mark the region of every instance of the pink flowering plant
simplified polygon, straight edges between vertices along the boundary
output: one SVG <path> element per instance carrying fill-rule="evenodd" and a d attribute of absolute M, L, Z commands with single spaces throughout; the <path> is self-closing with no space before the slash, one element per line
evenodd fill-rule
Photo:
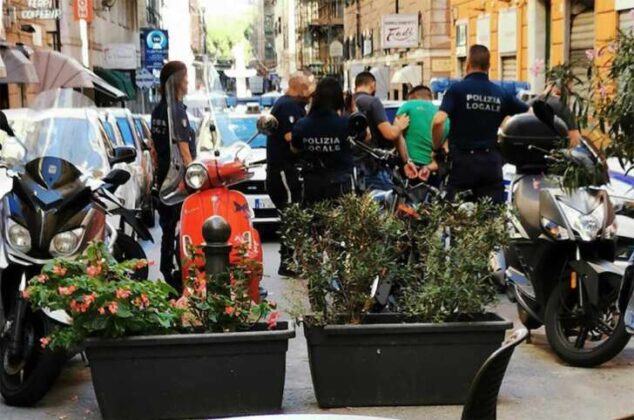
<path fill-rule="evenodd" d="M 211 282 L 208 276 L 199 268 L 204 266 L 204 261 L 200 249 L 192 248 L 189 255 L 195 255 L 190 264 L 185 264 L 189 269 L 183 294 L 178 300 L 172 301 L 172 305 L 176 308 L 183 311 L 181 318 L 182 327 L 191 329 L 198 332 L 228 332 L 250 330 L 260 323 L 265 322 L 268 329 L 276 328 L 279 315 L 274 302 L 263 299 L 256 303 L 253 299 L 250 286 L 255 278 L 259 278 L 262 270 L 261 264 L 246 257 L 247 248 L 241 247 L 238 253 L 238 260 L 227 273 L 215 276 Z"/>
<path fill-rule="evenodd" d="M 49 337 L 42 339 L 42 346 L 69 348 L 79 344 L 88 337 L 114 338 L 131 335 L 162 333 L 167 330 L 174 330 L 179 326 L 180 314 L 169 302 L 170 294 L 177 294 L 172 287 L 162 281 L 145 281 L 141 282 L 131 279 L 132 274 L 149 263 L 144 260 L 132 260 L 119 263 L 112 257 L 103 243 L 97 243 L 89 246 L 83 255 L 76 259 L 58 259 L 44 267 L 41 274 L 31 279 L 23 294 L 35 308 L 43 308 L 66 311 L 72 320 L 71 327 L 60 327 Z"/>
<path fill-rule="evenodd" d="M 198 251 L 193 254 L 196 258 L 189 271 L 182 296 L 175 300 L 176 291 L 164 281 L 140 281 L 131 279 L 132 274 L 148 264 L 146 260 L 132 260 L 119 263 L 112 256 L 102 242 L 90 245 L 82 256 L 76 259 L 59 259 L 44 267 L 41 273 L 32 279 L 22 295 L 36 308 L 65 311 L 72 320 L 72 325 L 60 327 L 49 336 L 41 340 L 42 347 L 69 348 L 80 344 L 89 337 L 114 338 L 137 335 L 244 331 L 266 323 L 266 328 L 272 329 L 276 327 L 279 314 L 274 303 L 263 300 L 255 303 L 248 289 L 253 277 L 261 272 L 261 265 L 246 258 L 244 253 L 240 253 L 240 261 L 225 274 L 209 277 L 197 267 L 204 267 L 204 260 Z"/>

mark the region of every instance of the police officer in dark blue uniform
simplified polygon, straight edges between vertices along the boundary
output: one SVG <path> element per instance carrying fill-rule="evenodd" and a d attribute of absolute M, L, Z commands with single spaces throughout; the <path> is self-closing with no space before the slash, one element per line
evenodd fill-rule
<path fill-rule="evenodd" d="M 310 205 L 328 199 L 335 199 L 353 191 L 353 155 L 348 137 L 352 134 L 347 119 L 341 116 L 345 107 L 344 97 L 342 87 L 336 79 L 327 76 L 319 82 L 314 93 L 309 114 L 295 124 L 292 133 L 292 146 L 294 151 L 301 153 L 301 158 L 307 163 L 303 173 L 303 205 Z"/>
<path fill-rule="evenodd" d="M 527 111 L 529 107 L 504 89 L 489 81 L 488 74 L 490 66 L 490 52 L 484 45 L 474 45 L 470 48 L 467 64 L 467 75 L 464 80 L 450 87 L 443 98 L 439 111 L 434 118 L 432 129 L 434 149 L 438 150 L 442 147 L 445 123 L 448 117 L 452 122 L 449 134 L 449 151 L 451 166 L 448 182 L 448 192 L 450 197 L 468 190 L 472 192 L 470 199 L 477 200 L 484 197 L 490 197 L 494 203 L 504 203 L 504 191 L 502 171 L 503 159 L 496 147 L 498 129 L 506 117 Z"/>
<path fill-rule="evenodd" d="M 176 143 L 184 166 L 189 165 L 196 156 L 195 134 L 190 125 L 185 106 L 182 101 L 187 91 L 188 81 L 186 65 L 179 61 L 171 61 L 164 66 L 160 74 L 161 94 L 161 100 L 152 113 L 151 123 L 152 131 L 152 140 L 158 156 L 157 186 L 160 190 L 167 177 L 172 161 L 172 144 Z M 173 279 L 172 275 L 174 268 L 175 237 L 176 229 L 180 216 L 181 205 L 168 205 L 159 201 L 158 209 L 160 226 L 162 230 L 160 270 L 166 281 L 178 290 L 181 290 L 182 286 L 179 279 Z"/>

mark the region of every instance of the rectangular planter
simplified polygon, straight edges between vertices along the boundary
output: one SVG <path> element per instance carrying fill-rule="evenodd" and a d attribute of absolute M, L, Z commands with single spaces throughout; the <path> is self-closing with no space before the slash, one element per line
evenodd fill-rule
<path fill-rule="evenodd" d="M 481 321 L 434 324 L 428 323 L 403 323 L 401 317 L 391 314 L 369 315 L 361 325 L 330 325 L 319 327 L 303 327 L 307 342 L 312 380 L 318 405 L 323 408 L 339 407 L 464 404 L 474 376 L 483 363 L 503 342 L 506 330 L 512 328 L 512 323 L 492 314 L 483 315 Z"/>
<path fill-rule="evenodd" d="M 286 322 L 279 322 L 277 330 L 267 331 L 265 325 L 254 331 L 230 333 L 173 335 L 165 336 L 142 336 L 109 340 L 92 339 L 87 342 L 87 354 L 90 364 L 94 389 L 103 419 L 144 419 L 199 418 L 272 413 L 281 409 L 285 377 L 285 366 L 288 340 L 295 336 L 294 326 Z"/>

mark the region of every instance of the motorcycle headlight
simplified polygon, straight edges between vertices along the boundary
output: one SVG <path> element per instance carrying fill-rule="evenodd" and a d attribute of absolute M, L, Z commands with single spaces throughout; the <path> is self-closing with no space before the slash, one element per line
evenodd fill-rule
<path fill-rule="evenodd" d="M 21 252 L 25 253 L 31 250 L 31 238 L 30 233 L 27 229 L 11 219 L 8 219 L 7 232 L 7 236 L 9 243 L 11 247 Z"/>
<path fill-rule="evenodd" d="M 561 207 L 573 230 L 580 236 L 583 241 L 592 241 L 596 239 L 603 226 L 605 216 L 604 205 L 600 205 L 589 214 L 583 214 L 577 210 L 560 202 Z"/>
<path fill-rule="evenodd" d="M 53 237 L 49 249 L 52 256 L 59 257 L 65 257 L 70 256 L 76 253 L 80 245 L 84 230 L 82 227 L 76 229 L 59 233 Z"/>
<path fill-rule="evenodd" d="M 206 168 L 203 165 L 196 163 L 190 165 L 187 169 L 185 176 L 185 181 L 188 187 L 197 190 L 203 187 L 208 180 L 208 176 Z"/>

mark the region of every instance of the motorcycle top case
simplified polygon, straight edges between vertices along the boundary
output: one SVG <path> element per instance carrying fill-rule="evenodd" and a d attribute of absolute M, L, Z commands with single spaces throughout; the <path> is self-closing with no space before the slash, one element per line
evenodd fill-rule
<path fill-rule="evenodd" d="M 224 218 L 232 229 L 229 242 L 233 247 L 230 257 L 231 266 L 237 264 L 239 260 L 239 248 L 243 245 L 247 246 L 246 259 L 262 263 L 263 259 L 261 242 L 259 234 L 252 224 L 251 210 L 245 196 L 240 192 L 223 188 L 214 188 L 207 190 L 201 191 L 191 195 L 184 201 L 181 212 L 181 223 L 180 246 L 181 257 L 184 261 L 189 257 L 186 253 L 189 246 L 199 246 L 205 243 L 202 230 L 204 222 L 209 218 L 216 215 Z M 250 292 L 255 300 L 259 300 L 259 285 L 260 275 L 258 274 L 251 283 Z M 183 276 L 187 274 L 187 268 L 183 267 Z"/>
<path fill-rule="evenodd" d="M 555 132 L 542 122 L 534 115 L 530 113 L 517 115 L 510 119 L 501 131 L 499 138 L 500 150 L 506 162 L 517 166 L 517 172 L 543 172 L 547 167 L 547 162 L 544 151 L 549 151 L 560 148 L 564 148 L 568 146 L 567 128 L 564 122 L 559 118 L 555 118 Z M 533 146 L 543 150 L 530 149 L 529 146 Z"/>

